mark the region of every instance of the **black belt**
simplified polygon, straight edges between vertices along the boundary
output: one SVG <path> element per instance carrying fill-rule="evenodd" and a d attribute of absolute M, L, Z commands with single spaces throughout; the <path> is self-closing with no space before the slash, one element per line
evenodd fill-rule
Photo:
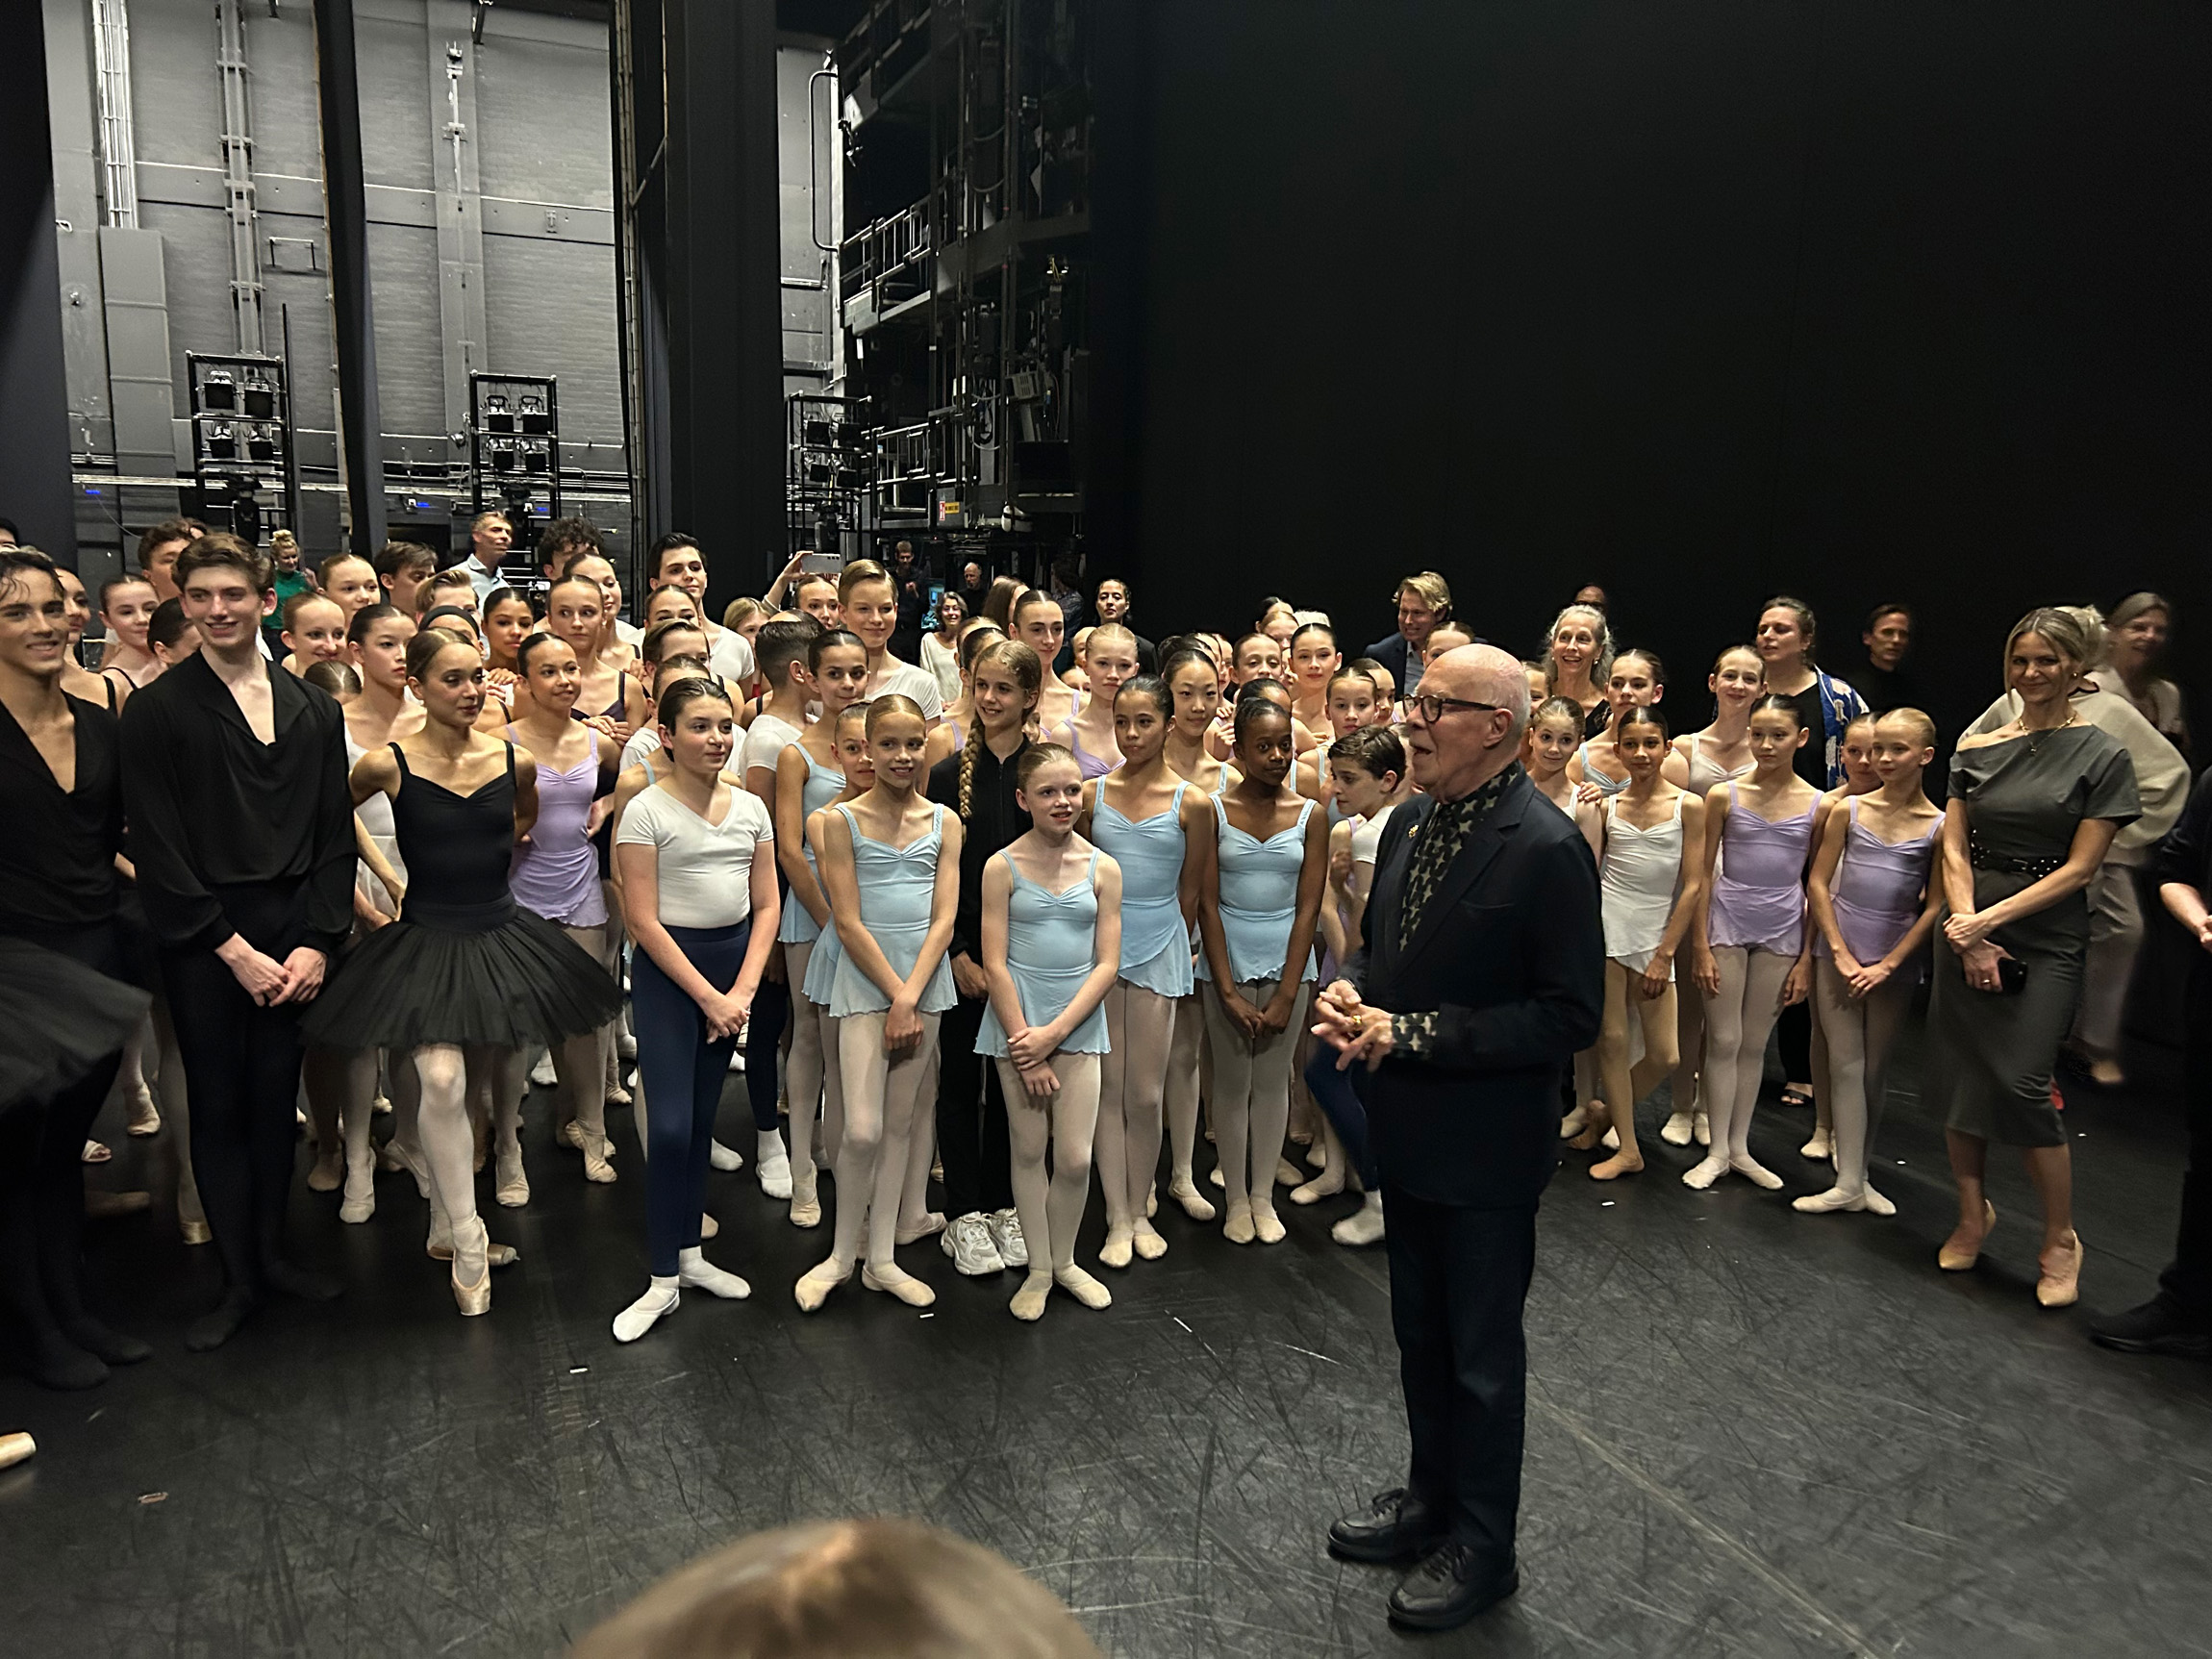
<path fill-rule="evenodd" d="M 1974 868 L 2039 879 L 2054 873 L 2063 868 L 2067 861 L 2062 858 L 2023 858 L 1993 853 L 1970 831 L 1970 863 Z"/>

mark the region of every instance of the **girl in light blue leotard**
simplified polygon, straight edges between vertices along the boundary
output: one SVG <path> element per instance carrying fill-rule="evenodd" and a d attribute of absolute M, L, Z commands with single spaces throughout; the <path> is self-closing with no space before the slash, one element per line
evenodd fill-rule
<path fill-rule="evenodd" d="M 1290 1077 L 1299 1019 L 1315 971 L 1313 945 L 1326 870 L 1327 823 L 1311 802 L 1285 790 L 1295 752 L 1294 725 L 1287 710 L 1246 691 L 1234 712 L 1235 759 L 1242 776 L 1213 801 L 1211 848 L 1202 866 L 1198 919 L 1204 950 L 1197 976 L 1210 983 L 1204 1005 L 1213 1059 L 1213 1119 L 1226 1196 L 1224 1234 L 1232 1243 L 1277 1243 L 1286 1235 L 1272 1206 L 1274 1178 L 1288 1124 Z"/>
<path fill-rule="evenodd" d="M 1008 1107 L 1012 1187 L 1023 1233 L 1032 1244 L 1028 1275 L 1010 1307 L 1023 1320 L 1040 1318 L 1055 1282 L 1087 1307 L 1103 1308 L 1112 1301 L 1104 1286 L 1073 1264 L 1074 1245 L 1086 1202 L 1099 1095 L 1100 1057 L 1109 1045 L 1103 1001 L 1120 964 L 1120 877 L 1118 864 L 1073 832 L 1084 794 L 1081 771 L 1072 752 L 1055 743 L 1029 745 L 1018 763 L 1017 802 L 1033 825 L 984 866 L 981 917 L 983 967 L 991 989 L 975 1049 L 994 1058 Z M 1049 1187 L 1044 1169 L 1048 1146 L 1053 1160 Z"/>
<path fill-rule="evenodd" d="M 1134 1256 L 1158 1260 L 1168 1244 L 1145 1216 L 1159 1159 L 1178 1003 L 1194 991 L 1190 932 L 1196 902 L 1197 861 L 1187 856 L 1192 818 L 1212 816 L 1208 799 L 1168 766 L 1164 746 L 1174 716 L 1174 698 L 1165 681 L 1145 675 L 1121 688 L 1115 704 L 1117 741 L 1125 764 L 1087 789 L 1089 838 L 1119 865 L 1121 879 L 1121 966 L 1104 1002 L 1111 1043 L 1101 1068 L 1100 1107 L 1094 1157 L 1107 1212 L 1107 1235 L 1098 1259 L 1108 1268 L 1126 1268 Z"/>
<path fill-rule="evenodd" d="M 817 1108 L 823 1100 L 829 1033 L 825 1000 L 808 995 L 808 971 L 830 909 L 805 828 L 809 817 L 838 797 L 846 786 L 836 748 L 839 716 L 858 699 L 867 682 L 866 649 L 855 635 L 831 629 L 817 636 L 809 646 L 808 676 L 822 703 L 822 715 L 777 759 L 775 802 L 776 854 L 789 887 L 777 934 L 784 946 L 787 981 L 792 991 L 792 1041 L 785 1073 L 790 1111 L 791 1221 L 803 1229 L 818 1225 L 821 1216 L 813 1148 Z M 838 1115 L 833 1105 L 824 1119 L 833 1122 Z"/>
<path fill-rule="evenodd" d="M 800 1278 L 794 1293 L 803 1311 L 815 1312 L 860 1262 L 865 1239 L 864 1285 L 919 1308 L 935 1301 L 932 1289 L 895 1265 L 892 1253 L 917 1098 L 933 1068 L 939 1017 L 956 1000 L 946 954 L 957 896 L 961 821 L 917 793 L 929 733 L 917 704 L 893 692 L 870 701 L 865 729 L 875 776 L 868 792 L 817 817 L 816 846 L 837 930 L 839 958 L 828 987 L 844 1095 L 845 1122 L 836 1160 L 838 1201 L 831 1256 Z"/>

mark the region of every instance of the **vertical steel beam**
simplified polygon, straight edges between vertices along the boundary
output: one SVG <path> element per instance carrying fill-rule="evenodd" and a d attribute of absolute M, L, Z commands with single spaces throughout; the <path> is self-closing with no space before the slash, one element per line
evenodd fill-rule
<path fill-rule="evenodd" d="M 262 329 L 262 287 L 258 239 L 258 219 L 252 162 L 253 144 L 243 0 L 217 0 L 218 60 L 223 110 L 221 140 L 227 211 L 231 228 L 232 285 L 238 351 L 257 355 L 265 350 Z"/>
<path fill-rule="evenodd" d="M 359 82 L 352 0 L 314 0 L 323 178 L 332 268 L 331 282 L 338 379 L 337 393 L 341 463 L 349 509 L 349 547 L 370 556 L 385 542 L 387 523 L 372 300 L 367 259 L 367 225 L 361 136 Z"/>
<path fill-rule="evenodd" d="M 469 6 L 463 0 L 425 0 L 430 124 L 434 165 L 440 329 L 446 432 L 464 433 L 469 416 L 469 373 L 491 368 L 487 357 L 483 214 L 479 168 L 476 87 L 477 56 Z M 466 458 L 465 441 L 450 452 L 456 462 Z"/>

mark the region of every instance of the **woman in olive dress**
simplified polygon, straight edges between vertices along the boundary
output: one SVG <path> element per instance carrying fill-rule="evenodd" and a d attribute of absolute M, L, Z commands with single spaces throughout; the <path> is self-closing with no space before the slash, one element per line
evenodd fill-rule
<path fill-rule="evenodd" d="M 2051 1067 L 2080 997 L 2089 933 L 2086 889 L 2118 831 L 2140 813 L 2133 764 L 2124 745 L 2080 716 L 2069 700 L 2092 655 L 2080 620 L 2062 611 L 2039 608 L 2015 624 L 2005 647 L 2006 685 L 2020 696 L 2020 715 L 1994 732 L 1962 740 L 1953 760 L 1942 855 L 1947 949 L 1938 950 L 1929 1023 L 1936 1096 L 1947 1102 L 1949 1157 L 1960 1198 L 1960 1221 L 1939 1253 L 1939 1266 L 1954 1272 L 1973 1268 L 1997 1214 L 1982 1193 L 1988 1144 L 1992 1138 L 2021 1147 L 2044 1212 L 2036 1299 L 2048 1308 L 2075 1302 L 2083 1250 L 2072 1223 L 2069 1144 L 2050 1093 Z"/>

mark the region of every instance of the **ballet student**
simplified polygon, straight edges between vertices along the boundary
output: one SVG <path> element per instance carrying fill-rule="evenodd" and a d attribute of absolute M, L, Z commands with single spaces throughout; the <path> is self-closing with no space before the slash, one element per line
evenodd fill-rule
<path fill-rule="evenodd" d="M 839 956 L 828 1012 L 836 1022 L 844 1097 L 844 1122 L 836 1163 L 838 1201 L 831 1256 L 800 1278 L 793 1294 L 803 1312 L 817 1311 L 832 1290 L 849 1278 L 865 1245 L 862 1283 L 917 1308 L 934 1303 L 934 1290 L 894 1264 L 892 1253 L 917 1097 L 931 1071 L 940 1018 L 956 1000 L 944 951 L 952 937 L 961 875 L 962 821 L 917 790 L 928 731 L 917 704 L 892 693 L 870 701 L 865 725 L 876 779 L 867 792 L 822 817 L 817 854 L 837 928 Z"/>
<path fill-rule="evenodd" d="M 1829 1191 L 1796 1198 L 1794 1208 L 1808 1213 L 1861 1210 L 1887 1217 L 1896 1209 L 1868 1180 L 1869 1153 L 1885 1098 L 1887 1060 L 1913 1000 L 1923 954 L 1943 900 L 1940 883 L 1930 880 L 1945 815 L 1923 792 L 1924 767 L 1933 761 L 1936 731 L 1921 711 L 1900 708 L 1875 720 L 1869 745 L 1878 789 L 1829 800 L 1825 808 L 1809 883 L 1810 907 L 1816 928 L 1813 993 L 1826 1053 L 1824 1105 L 1831 1116 L 1836 1181 Z"/>
<path fill-rule="evenodd" d="M 1571 699 L 1584 715 L 1584 737 L 1601 736 L 1611 720 L 1612 711 L 1607 693 L 1615 646 L 1605 614 L 1588 605 L 1571 604 L 1558 614 L 1546 635 L 1546 665 L 1548 695 Z"/>
<path fill-rule="evenodd" d="M 0 1116 L 0 1296 L 22 1329 L 27 1374 L 47 1388 L 81 1389 L 105 1381 L 111 1366 L 150 1358 L 147 1345 L 109 1329 L 85 1305 L 81 1258 L 86 1204 L 80 1159 L 90 1127 L 117 1073 L 125 1042 L 146 1016 L 148 997 L 128 986 L 116 875 L 124 824 L 117 722 L 103 704 L 75 697 L 62 688 L 68 629 L 63 585 L 43 553 L 10 546 L 0 552 L 0 836 L 10 850 L 10 878 L 0 886 L 0 956 L 8 979 L 7 1112 Z"/>
<path fill-rule="evenodd" d="M 892 655 L 888 647 L 897 623 L 898 596 L 896 584 L 879 563 L 862 558 L 845 565 L 838 583 L 840 612 L 844 626 L 860 638 L 867 654 L 868 678 L 863 695 L 866 700 L 892 693 L 905 696 L 922 710 L 925 720 L 934 725 L 943 714 L 943 702 L 935 675 L 917 666 L 904 662 Z"/>
<path fill-rule="evenodd" d="M 187 1345 L 204 1352 L 230 1339 L 270 1290 L 323 1300 L 339 1288 L 284 1259 L 280 1239 L 291 1173 L 301 1057 L 300 1011 L 320 992 L 329 962 L 350 934 L 356 851 L 340 710 L 328 696 L 270 666 L 261 654 L 260 623 L 274 596 L 265 559 L 231 535 L 208 533 L 180 554 L 175 569 L 185 611 L 204 641 L 201 649 L 134 695 L 122 724 L 123 778 L 138 891 L 161 947 L 161 968 L 189 1089 L 192 1167 L 228 1283 L 218 1305 L 188 1329 Z"/>
<path fill-rule="evenodd" d="M 152 586 L 141 574 L 113 578 L 101 585 L 98 612 L 109 638 L 103 651 L 99 671 L 115 689 L 118 709 L 133 691 L 159 673 L 162 666 L 148 645 L 148 628 L 159 603 Z"/>
<path fill-rule="evenodd" d="M 287 653 L 280 665 L 287 672 L 300 675 L 311 663 L 339 661 L 346 652 L 348 614 L 335 601 L 312 591 L 294 594 L 284 606 L 281 639 Z"/>
<path fill-rule="evenodd" d="M 612 969 L 616 945 L 610 937 L 612 920 L 591 839 L 595 802 L 613 792 L 619 773 L 616 745 L 593 728 L 571 716 L 582 681 L 582 667 L 567 641 L 540 632 L 525 640 L 517 656 L 527 691 L 518 719 L 505 726 L 502 735 L 535 759 L 535 819 L 515 853 L 510 882 L 515 903 L 554 925 L 591 958 Z M 586 1179 L 602 1185 L 616 1179 L 607 1153 L 604 1082 L 616 1027 L 611 1024 L 571 1036 L 551 1047 L 557 1085 L 564 1097 L 557 1108 L 557 1134 L 565 1140 L 573 1121 Z M 522 1078 L 501 1076 L 496 1083 L 496 1201 L 511 1208 L 526 1203 L 530 1193 L 518 1137 Z"/>
<path fill-rule="evenodd" d="M 1670 749 L 1664 716 L 1649 705 L 1636 705 L 1623 711 L 1609 735 L 1614 754 L 1629 774 L 1625 787 L 1597 804 L 1580 807 L 1586 835 L 1595 834 L 1600 845 L 1599 871 L 1606 955 L 1605 996 L 1598 1045 L 1602 1114 L 1573 1144 L 1596 1144 L 1603 1117 L 1609 1117 L 1619 1149 L 1590 1169 L 1593 1180 L 1609 1181 L 1644 1169 L 1635 1130 L 1635 1106 L 1675 1068 L 1677 1020 L 1673 963 L 1697 909 L 1702 886 L 1700 855 L 1704 848 L 1704 804 L 1664 778 L 1663 767 Z M 1632 1017 L 1642 1027 L 1644 1057 L 1630 1066 Z M 1626 653 L 1615 665 L 1616 677 L 1632 658 Z"/>
<path fill-rule="evenodd" d="M 638 945 L 632 976 L 641 1076 L 653 1107 L 646 1180 L 652 1283 L 613 1323 L 617 1342 L 634 1342 L 677 1306 L 687 1286 L 733 1300 L 750 1295 L 746 1281 L 705 1261 L 700 1243 L 712 1137 L 732 1053 L 746 1023 L 773 939 L 778 904 L 770 817 L 765 805 L 725 773 L 737 744 L 734 711 L 727 691 L 708 678 L 691 678 L 668 685 L 657 705 L 668 773 L 628 804 L 616 838 L 631 933 Z"/>
<path fill-rule="evenodd" d="M 1109 1045 L 1104 1000 L 1117 980 L 1121 957 L 1121 874 L 1118 864 L 1075 831 L 1086 787 L 1073 754 L 1057 744 L 1036 743 L 1025 749 L 1018 767 L 1017 801 L 1033 825 L 985 865 L 982 914 L 984 964 L 991 990 L 977 1048 L 993 1058 L 1009 1106 L 1013 1187 L 1025 1239 L 1032 1242 L 1027 1276 L 1009 1305 L 1016 1319 L 1039 1320 L 1055 1283 L 1088 1308 L 1104 1309 L 1113 1299 L 1103 1284 L 1074 1264 L 1074 1248 L 1088 1195 L 1094 1133 L 1100 1108 L 1101 1060 Z"/>
<path fill-rule="evenodd" d="M 420 587 L 438 573 L 437 556 L 431 548 L 420 543 L 391 540 L 379 551 L 373 561 L 382 591 L 382 602 L 390 604 L 412 616 L 416 609 L 416 599 Z"/>
<path fill-rule="evenodd" d="M 603 733 L 621 744 L 643 721 L 642 693 L 636 681 L 604 652 L 604 598 L 596 581 L 575 575 L 556 580 L 547 591 L 544 630 L 566 641 L 576 655 L 584 676 L 575 706 L 580 716 L 597 722 Z"/>
<path fill-rule="evenodd" d="M 1081 830 L 1119 866 L 1120 880 L 1120 966 L 1103 1002 L 1109 1043 L 1100 1064 L 1100 1093 L 1094 1156 L 1106 1209 L 1107 1232 L 1098 1259 L 1106 1268 L 1126 1269 L 1135 1255 L 1151 1261 L 1167 1254 L 1167 1242 L 1147 1218 L 1163 1136 L 1163 1112 L 1178 1003 L 1194 990 L 1190 938 L 1197 900 L 1197 861 L 1188 856 L 1199 818 L 1211 816 L 1203 796 L 1167 767 L 1164 748 L 1175 708 L 1166 682 L 1148 674 L 1128 681 L 1115 695 L 1116 745 L 1124 759 L 1117 769 L 1086 786 Z"/>
<path fill-rule="evenodd" d="M 622 618 L 624 596 L 613 563 L 600 551 L 586 551 L 573 554 L 563 565 L 562 576 L 583 576 L 598 584 L 602 598 L 601 659 L 627 667 L 635 665 L 643 631 Z"/>
<path fill-rule="evenodd" d="M 1076 714 L 1082 700 L 1079 694 L 1061 681 L 1053 668 L 1064 641 L 1066 618 L 1057 601 L 1043 590 L 1027 590 L 1013 603 L 1010 635 L 1034 650 L 1041 664 L 1042 681 L 1034 716 L 1039 730 L 1051 731 L 1062 726 Z"/>
<path fill-rule="evenodd" d="M 1803 1000 L 1810 978 L 1803 879 L 1822 794 L 1794 770 L 1795 755 L 1808 739 L 1796 701 L 1786 695 L 1764 694 L 1754 703 L 1748 728 L 1754 765 L 1748 776 L 1717 785 L 1707 797 L 1702 860 L 1705 880 L 1694 930 L 1695 975 L 1707 1005 L 1701 1094 L 1711 1124 L 1707 1156 L 1682 1175 L 1684 1185 L 1702 1190 L 1732 1170 L 1765 1189 L 1779 1189 L 1782 1180 L 1751 1158 L 1747 1142 L 1762 1078 L 1765 1046 L 1782 1007 Z"/>
<path fill-rule="evenodd" d="M 1634 708 L 1656 705 L 1664 697 L 1665 678 L 1663 666 L 1654 654 L 1634 647 L 1618 652 L 1609 666 L 1604 682 L 1609 716 L 1605 730 L 1598 736 L 1585 738 L 1568 768 L 1568 776 L 1577 789 L 1578 801 L 1592 806 L 1626 788 L 1631 776 L 1615 740 L 1622 718 Z"/>
<path fill-rule="evenodd" d="M 928 798 L 954 811 L 959 822 L 958 901 L 947 960 L 957 997 L 943 1020 L 937 1109 L 938 1144 L 948 1220 L 940 1246 L 965 1276 L 981 1276 L 1028 1264 L 1028 1251 L 1011 1183 L 1007 1108 L 995 1068 L 985 1065 L 975 1049 L 990 993 L 981 960 L 981 907 L 984 864 L 1031 826 L 1017 801 L 1017 770 L 1047 669 L 1035 649 L 1018 640 L 998 639 L 979 647 L 970 663 L 969 681 L 973 717 L 957 752 L 939 761 L 928 773 Z"/>
<path fill-rule="evenodd" d="M 1135 637 L 1118 624 L 1101 624 L 1089 630 L 1088 690 L 1083 708 L 1052 736 L 1070 751 L 1087 782 L 1105 775 L 1122 763 L 1116 742 L 1119 691 L 1138 673 Z"/>
<path fill-rule="evenodd" d="M 661 741 L 654 702 L 655 687 L 663 667 L 672 661 L 695 657 L 701 673 L 712 677 L 704 632 L 695 622 L 677 620 L 656 624 L 643 635 L 638 646 L 638 681 L 643 696 L 643 720 L 621 748 L 620 767 L 625 772 L 660 747 Z"/>
<path fill-rule="evenodd" d="M 774 808 L 776 857 L 789 887 L 775 936 L 784 947 L 787 984 L 792 997 L 792 1042 L 784 1071 L 790 1110 L 791 1221 L 795 1227 L 814 1228 L 821 1219 L 814 1153 L 816 1118 L 823 1102 L 825 1048 L 833 1039 L 826 1005 L 804 994 L 810 956 L 832 914 L 805 829 L 810 815 L 833 802 L 847 783 L 839 767 L 836 740 L 838 716 L 858 699 L 867 678 L 865 648 L 857 637 L 842 629 L 817 629 L 809 646 L 806 680 L 819 700 L 823 716 L 777 754 Z M 758 761 L 748 761 L 748 776 L 758 773 Z"/>
<path fill-rule="evenodd" d="M 1333 732 L 1327 692 L 1342 664 L 1342 654 L 1333 631 L 1326 623 L 1311 622 L 1297 626 L 1288 645 L 1288 668 L 1291 678 L 1294 717 L 1318 739 L 1327 740 Z"/>
<path fill-rule="evenodd" d="M 57 565 L 54 574 L 63 591 L 67 640 L 61 685 L 64 692 L 85 701 L 97 703 L 113 714 L 120 711 L 121 691 L 113 683 L 85 667 L 81 660 L 81 644 L 91 619 L 91 604 L 86 589 L 74 572 Z"/>
<path fill-rule="evenodd" d="M 354 614 L 372 605 L 385 602 L 383 591 L 373 562 L 358 554 L 343 552 L 322 559 L 317 570 L 316 590 L 339 603 L 345 612 L 349 622 Z"/>
<path fill-rule="evenodd" d="M 1567 771 L 1581 743 L 1584 718 L 1581 707 L 1569 697 L 1542 699 L 1535 704 L 1529 725 L 1523 764 L 1539 794 L 1571 819 L 1578 816 L 1577 787 Z"/>
<path fill-rule="evenodd" d="M 399 1050 L 411 1055 L 419 1093 L 418 1135 L 429 1167 L 432 1218 L 427 1253 L 449 1262 L 453 1295 L 463 1316 L 482 1315 L 490 1308 L 490 1269 L 517 1259 L 511 1246 L 493 1246 L 475 1206 L 474 1144 L 466 1103 L 520 1053 L 588 1033 L 619 1012 L 619 993 L 602 968 L 549 922 L 515 903 L 510 881 L 511 855 L 537 818 L 536 765 L 530 753 L 474 729 L 484 701 L 482 656 L 461 636 L 431 627 L 415 635 L 407 647 L 408 686 L 426 716 L 416 733 L 365 755 L 351 771 L 351 795 L 357 805 L 380 794 L 389 802 L 410 882 L 402 917 L 365 938 L 303 1025 L 310 1043 L 352 1051 Z"/>
<path fill-rule="evenodd" d="M 1176 713 L 1162 752 L 1169 770 L 1194 786 L 1201 796 L 1217 793 L 1224 784 L 1229 767 L 1210 751 L 1209 739 L 1219 706 L 1220 680 L 1216 659 L 1204 645 L 1191 642 L 1205 636 L 1186 636 L 1162 641 L 1162 677 L 1169 689 Z M 1170 1165 L 1168 1193 L 1194 1221 L 1211 1221 L 1218 1210 L 1200 1191 L 1194 1171 L 1201 1106 L 1201 1076 L 1207 1015 L 1194 986 L 1177 1004 L 1163 1106 Z"/>
<path fill-rule="evenodd" d="M 1382 832 L 1392 814 L 1415 794 L 1403 742 L 1393 728 L 1369 726 L 1340 736 L 1329 753 L 1333 794 L 1348 817 L 1330 831 L 1330 895 L 1320 914 L 1331 955 L 1338 966 L 1349 960 L 1359 947 Z M 1304 1206 L 1343 1192 L 1352 1176 L 1365 1195 L 1360 1209 L 1333 1224 L 1330 1236 L 1345 1246 L 1361 1247 L 1381 1242 L 1385 1233 L 1377 1165 L 1368 1150 L 1366 1112 L 1348 1074 L 1335 1068 L 1335 1049 L 1316 1043 L 1303 1069 L 1303 1080 L 1324 1118 L 1327 1162 L 1321 1173 L 1292 1192 L 1293 1201 Z"/>
<path fill-rule="evenodd" d="M 1748 736 L 1749 711 L 1764 685 L 1765 665 L 1756 649 L 1747 644 L 1727 647 L 1716 659 L 1707 683 L 1716 702 L 1712 723 L 1700 730 L 1676 736 L 1663 772 L 1668 780 L 1705 803 L 1715 786 L 1747 773 L 1754 765 Z M 1677 1146 L 1709 1143 L 1709 1119 L 1697 1096 L 1704 1035 L 1704 999 L 1695 991 L 1677 997 L 1677 1062 L 1671 1089 L 1671 1113 L 1659 1133 L 1663 1142 Z"/>
<path fill-rule="evenodd" d="M 1315 971 L 1313 946 L 1327 867 L 1327 817 L 1286 786 L 1295 753 L 1290 713 L 1247 689 L 1237 703 L 1234 721 L 1236 780 L 1219 794 L 1197 841 L 1201 856 L 1198 919 L 1203 954 L 1195 972 L 1212 987 L 1203 1003 L 1213 1061 L 1212 1115 L 1225 1191 L 1224 1237 L 1234 1244 L 1279 1243 L 1285 1235 L 1271 1197 L 1288 1124 L 1289 1092 L 1296 1028 Z"/>

